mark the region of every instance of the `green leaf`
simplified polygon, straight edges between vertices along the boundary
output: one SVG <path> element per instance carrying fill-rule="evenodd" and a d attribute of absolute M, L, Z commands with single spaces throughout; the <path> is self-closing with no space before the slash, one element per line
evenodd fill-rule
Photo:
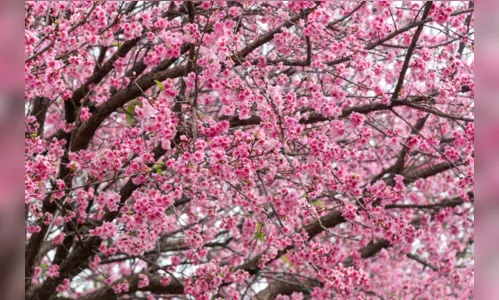
<path fill-rule="evenodd" d="M 128 105 L 126 109 L 127 112 L 131 114 L 135 114 L 135 108 L 136 104 L 132 103 L 133 104 Z"/>
<path fill-rule="evenodd" d="M 133 122 L 135 114 L 136 116 L 136 112 L 135 110 L 136 106 L 142 106 L 142 103 L 136 99 L 135 99 L 131 101 L 131 103 L 127 106 L 126 111 L 127 111 L 126 118 L 126 123 L 129 127 Z"/>
<path fill-rule="evenodd" d="M 312 204 L 315 206 L 320 208 L 324 206 L 324 202 L 319 200 L 315 200 L 317 201 L 313 201 Z"/>
<path fill-rule="evenodd" d="M 263 241 L 265 236 L 261 231 L 262 227 L 262 224 L 259 222 L 257 222 L 256 227 L 255 237 L 259 239 L 261 241 Z"/>
<path fill-rule="evenodd" d="M 126 122 L 127 126 L 130 126 L 133 122 L 133 116 L 132 116 L 129 114 L 127 114 L 126 117 Z"/>
<path fill-rule="evenodd" d="M 256 230 L 257 232 L 261 232 L 262 224 L 259 222 L 257 222 L 256 226 Z"/>
<path fill-rule="evenodd" d="M 280 259 L 282 259 L 290 266 L 292 266 L 292 264 L 289 259 L 290 258 L 286 258 L 288 257 L 284 255 L 280 257 L 282 258 Z"/>
<path fill-rule="evenodd" d="M 130 102 L 136 106 L 143 107 L 143 105 L 141 101 L 140 101 L 136 98 L 134 99 Z"/>
<path fill-rule="evenodd" d="M 157 174 L 161 175 L 164 169 L 166 169 L 165 164 L 164 162 L 157 162 L 159 163 L 154 164 L 152 168 Z"/>
<path fill-rule="evenodd" d="M 164 89 L 164 85 L 158 80 L 154 80 L 154 81 L 160 90 L 161 91 L 165 90 Z"/>
<path fill-rule="evenodd" d="M 255 234 L 255 238 L 256 237 L 261 241 L 265 240 L 264 239 L 264 234 L 263 234 L 260 232 L 256 232 Z"/>

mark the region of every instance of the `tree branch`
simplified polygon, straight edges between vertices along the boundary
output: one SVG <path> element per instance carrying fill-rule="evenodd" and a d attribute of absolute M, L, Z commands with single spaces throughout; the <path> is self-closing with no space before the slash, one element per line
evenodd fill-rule
<path fill-rule="evenodd" d="M 394 92 L 391 99 L 398 99 L 399 96 L 402 90 L 403 85 L 405 76 L 409 66 L 410 61 L 416 46 L 418 40 L 424 27 L 424 23 L 418 26 L 407 51 L 403 65 L 401 70 L 399 76 Z M 429 1 L 425 3 L 422 19 L 424 20 L 426 19 L 432 6 L 433 2 Z"/>

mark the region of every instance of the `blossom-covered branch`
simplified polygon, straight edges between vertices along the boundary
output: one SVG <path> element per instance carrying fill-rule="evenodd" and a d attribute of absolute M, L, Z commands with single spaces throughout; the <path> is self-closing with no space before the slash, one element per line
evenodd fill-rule
<path fill-rule="evenodd" d="M 415 298 L 466 299 L 473 296 L 474 150 L 474 6 L 467 2 L 408 2 L 266 1 L 240 0 L 236 1 L 197 1 L 69 2 L 29 1 L 25 3 L 25 299 L 93 300 L 144 299 L 332 299 Z"/>

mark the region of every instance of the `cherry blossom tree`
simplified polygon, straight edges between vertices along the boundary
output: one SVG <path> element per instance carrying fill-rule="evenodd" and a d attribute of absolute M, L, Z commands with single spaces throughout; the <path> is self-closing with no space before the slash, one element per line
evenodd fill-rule
<path fill-rule="evenodd" d="M 104 1 L 25 2 L 25 284 L 26 300 L 204 299 L 469 299 L 473 298 L 474 151 L 473 2 L 416 2 L 264 1 L 244 0 L 236 1 Z"/>

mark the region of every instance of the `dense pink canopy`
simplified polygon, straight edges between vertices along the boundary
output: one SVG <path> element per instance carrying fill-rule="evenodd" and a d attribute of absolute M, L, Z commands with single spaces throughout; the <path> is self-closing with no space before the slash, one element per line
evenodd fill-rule
<path fill-rule="evenodd" d="M 51 2 L 25 2 L 25 223 L 26 227 L 25 278 L 26 300 L 74 299 L 85 300 L 149 299 L 472 299 L 474 267 L 474 174 L 474 23 L 472 2 L 366 2 L 262 1 L 239 1 Z"/>

